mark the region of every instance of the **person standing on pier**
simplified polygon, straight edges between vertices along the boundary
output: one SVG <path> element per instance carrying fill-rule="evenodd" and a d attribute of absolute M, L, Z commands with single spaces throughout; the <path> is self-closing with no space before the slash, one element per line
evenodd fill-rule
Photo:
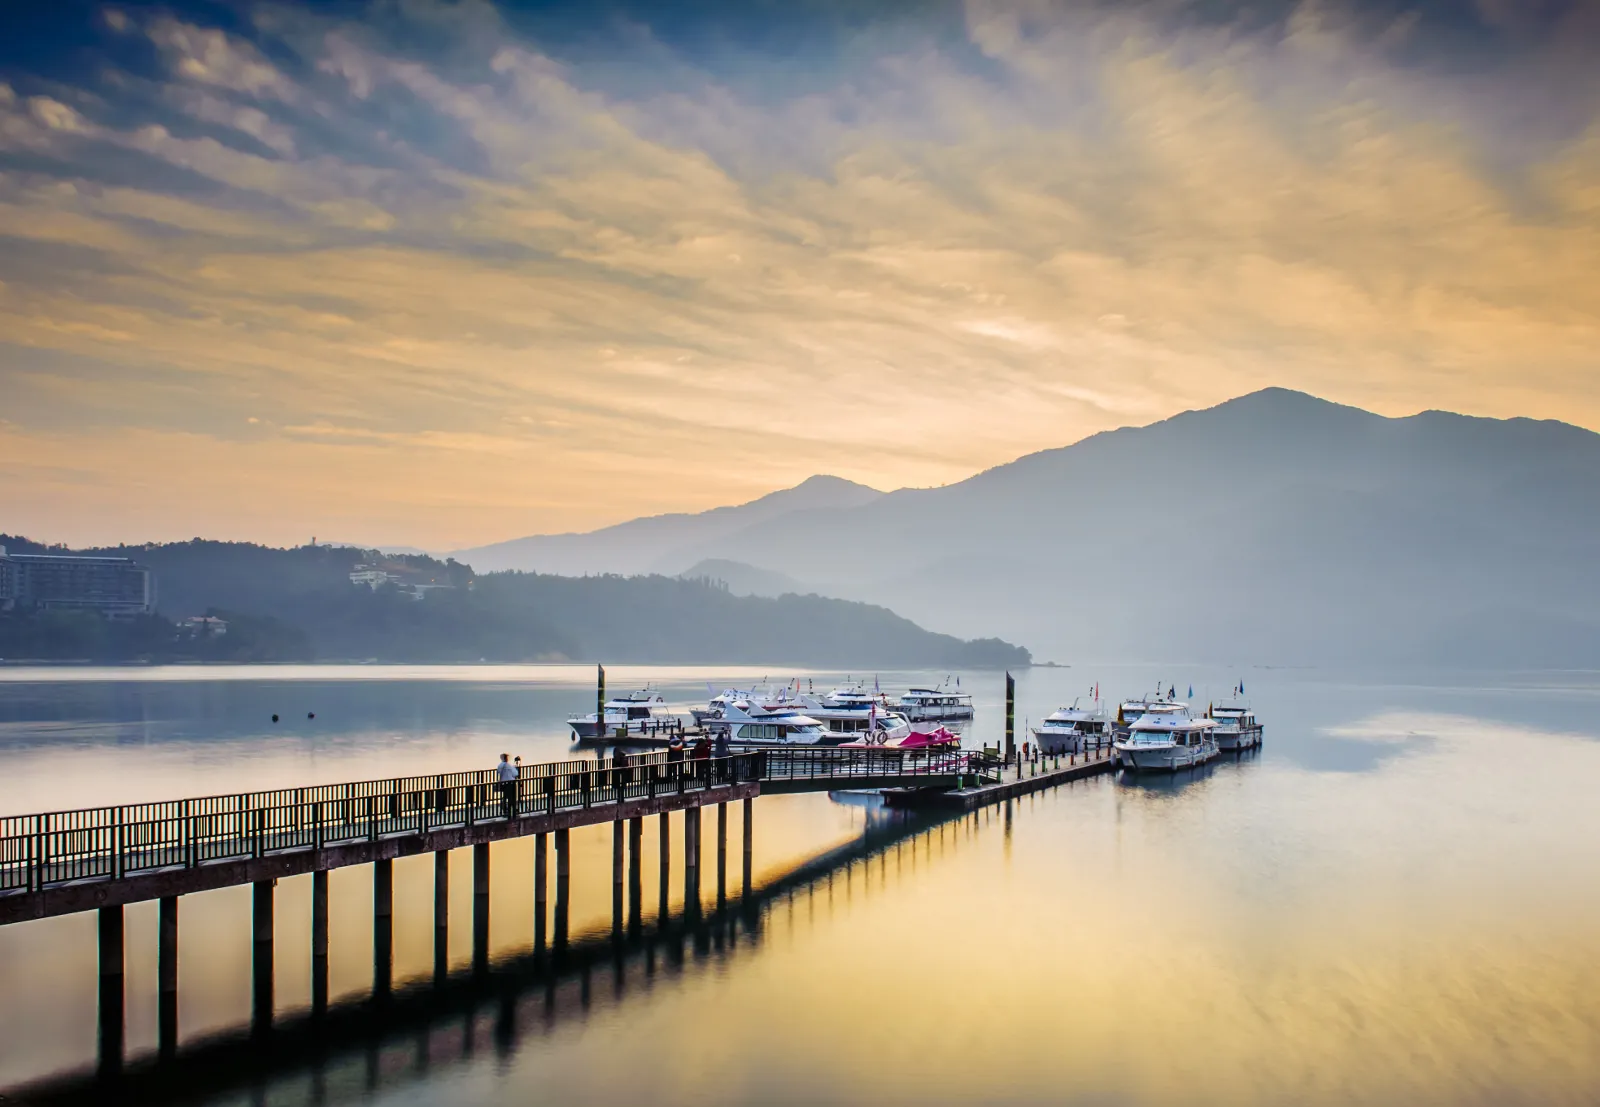
<path fill-rule="evenodd" d="M 503 752 L 497 769 L 498 785 L 501 795 L 501 804 L 504 817 L 510 820 L 516 812 L 516 783 L 520 774 L 520 766 L 511 763 L 509 754 Z"/>

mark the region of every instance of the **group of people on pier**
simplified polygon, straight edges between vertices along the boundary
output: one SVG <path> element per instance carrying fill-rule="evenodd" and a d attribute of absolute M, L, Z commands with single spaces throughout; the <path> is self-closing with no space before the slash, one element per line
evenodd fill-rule
<path fill-rule="evenodd" d="M 726 758 L 732 755 L 731 745 L 726 734 L 719 735 L 715 743 L 705 736 L 698 737 L 690 747 L 682 736 L 674 734 L 666 749 L 666 779 L 675 780 L 683 771 L 681 767 L 685 762 L 702 763 L 691 765 L 690 779 L 710 781 L 709 761 L 713 758 Z M 522 774 L 522 757 L 503 753 L 496 768 L 496 780 L 503 816 L 509 819 L 518 814 L 518 784 Z M 617 746 L 611 759 L 597 758 L 594 772 L 602 773 L 608 772 L 610 785 L 619 789 L 631 781 L 632 761 L 626 749 Z M 574 774 L 574 787 L 580 787 L 578 775 Z M 545 788 L 551 788 L 555 779 L 551 777 Z M 651 769 L 659 766 L 643 766 Z"/>

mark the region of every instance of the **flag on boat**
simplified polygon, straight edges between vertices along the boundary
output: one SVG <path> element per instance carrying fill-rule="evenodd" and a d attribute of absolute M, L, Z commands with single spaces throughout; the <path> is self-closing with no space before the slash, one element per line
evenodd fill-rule
<path fill-rule="evenodd" d="M 1187 698 L 1193 699 L 1194 695 L 1194 691 L 1192 685 L 1189 685 L 1188 691 Z"/>
<path fill-rule="evenodd" d="M 877 676 L 875 674 L 874 685 L 874 689 L 876 694 L 881 694 L 881 690 Z"/>

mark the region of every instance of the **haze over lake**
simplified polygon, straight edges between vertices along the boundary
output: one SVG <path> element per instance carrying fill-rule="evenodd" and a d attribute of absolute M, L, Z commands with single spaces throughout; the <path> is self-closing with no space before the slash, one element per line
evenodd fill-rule
<path fill-rule="evenodd" d="M 262 1084 L 269 1103 L 329 1102 L 512 1104 L 537 1096 L 563 1102 L 802 1103 L 1585 1103 L 1600 1095 L 1600 840 L 1591 783 L 1600 771 L 1600 674 L 1110 667 L 1030 670 L 1018 676 L 1018 726 L 1100 684 L 1109 697 L 1192 683 L 1199 707 L 1241 679 L 1268 732 L 1260 754 L 1163 779 L 1099 777 L 954 820 L 890 813 L 866 796 L 769 796 L 755 805 L 756 889 L 773 887 L 806 861 L 855 843 L 813 879 L 760 901 L 759 924 L 737 930 L 601 962 L 549 992 L 518 977 L 468 1017 L 458 1006 L 370 1031 L 366 1045 L 269 1065 Z M 570 756 L 564 716 L 593 704 L 592 670 L 585 667 L 305 668 L 275 670 L 0 670 L 0 808 L 11 811 L 155 798 L 489 765 L 503 749 L 537 761 Z M 0 1088 L 93 1063 L 94 918 L 83 915 L 0 928 Z M 185 896 L 180 959 L 184 1042 L 245 1027 L 250 1007 L 248 888 Z M 371 876 L 361 867 L 332 874 L 334 1001 L 360 1002 L 371 982 Z M 531 945 L 531 843 L 495 845 L 491 943 L 495 966 L 512 973 Z M 396 862 L 395 981 L 425 987 L 431 968 L 431 864 L 424 856 Z M 291 878 L 278 889 L 277 999 L 285 1020 L 308 1003 L 308 878 Z M 574 941 L 610 933 L 609 832 L 603 826 L 573 832 Z M 154 904 L 128 909 L 130 1053 L 155 1045 Z M 680 704 L 704 700 L 705 684 L 795 677 L 829 687 L 846 674 L 682 669 L 611 669 L 613 690 L 650 680 Z M 979 711 L 965 743 L 993 742 L 1002 723 L 1000 674 L 966 674 Z M 243 1103 L 255 1092 L 240 1073 L 194 1071 L 185 1103 Z M 468 856 L 457 851 L 451 958 L 460 967 L 470 958 Z M 946 673 L 879 673 L 886 690 Z M 654 864 L 644 866 L 647 931 L 656 901 Z"/>

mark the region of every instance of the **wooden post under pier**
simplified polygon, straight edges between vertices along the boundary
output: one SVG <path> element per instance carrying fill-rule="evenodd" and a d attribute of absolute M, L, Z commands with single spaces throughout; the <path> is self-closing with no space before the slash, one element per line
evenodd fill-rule
<path fill-rule="evenodd" d="M 162 1061 L 170 1061 L 176 1054 L 178 1026 L 178 897 L 170 896 L 160 898 L 158 909 L 158 1056 Z"/>
<path fill-rule="evenodd" d="M 449 892 L 449 850 L 436 850 L 434 854 L 434 983 L 442 986 L 448 974 Z"/>
<path fill-rule="evenodd" d="M 121 1072 L 124 1043 L 125 997 L 124 979 L 125 973 L 124 908 L 119 905 L 100 908 L 98 912 L 98 1012 L 99 1020 L 98 1071 L 102 1077 L 114 1077 Z"/>
<path fill-rule="evenodd" d="M 387 998 L 391 991 L 393 960 L 393 860 L 385 858 L 373 863 L 373 898 L 374 916 L 373 977 L 372 992 L 377 999 Z"/>
<path fill-rule="evenodd" d="M 482 973 L 487 970 L 490 920 L 490 844 L 485 842 L 473 846 L 473 966 L 475 972 Z"/>
<path fill-rule="evenodd" d="M 253 1010 L 252 1025 L 254 1033 L 261 1034 L 270 1029 L 274 1006 L 274 880 L 253 881 L 252 929 L 253 933 Z"/>

